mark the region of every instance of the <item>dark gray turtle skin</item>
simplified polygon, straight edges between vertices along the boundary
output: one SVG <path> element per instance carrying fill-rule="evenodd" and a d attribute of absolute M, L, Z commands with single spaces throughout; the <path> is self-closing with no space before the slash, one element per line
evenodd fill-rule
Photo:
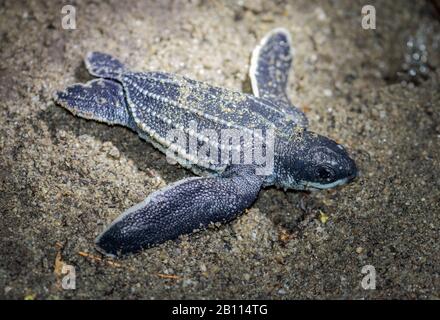
<path fill-rule="evenodd" d="M 96 240 L 97 249 L 106 255 L 117 256 L 139 251 L 205 227 L 212 223 L 230 221 L 254 203 L 261 188 L 272 185 L 285 189 L 307 190 L 326 189 L 347 183 L 356 177 L 357 170 L 355 163 L 344 148 L 333 140 L 309 131 L 307 119 L 303 112 L 290 103 L 286 91 L 289 71 L 292 63 L 292 50 L 289 32 L 279 28 L 270 32 L 253 51 L 249 75 L 254 95 L 236 92 L 168 73 L 158 72 L 131 72 L 119 61 L 106 54 L 94 52 L 88 54 L 85 61 L 88 71 L 97 78 L 85 84 L 74 84 L 55 95 L 56 102 L 77 116 L 114 125 L 126 126 L 167 155 L 172 151 L 173 159 L 199 176 L 181 180 L 151 194 L 142 202 L 130 208 L 119 216 Z M 173 129 L 195 139 L 197 148 L 208 146 L 220 155 L 224 152 L 235 150 L 242 160 L 247 152 L 256 153 L 256 141 L 262 142 L 266 154 L 272 154 L 273 168 L 269 173 L 260 174 L 262 163 L 237 161 L 228 156 L 219 161 L 215 157 L 207 159 L 191 152 L 189 146 L 180 144 L 169 137 Z M 241 140 L 223 140 L 218 137 L 226 130 L 235 130 L 253 135 L 252 144 L 247 144 Z M 270 132 L 273 136 L 272 148 L 264 142 Z"/>

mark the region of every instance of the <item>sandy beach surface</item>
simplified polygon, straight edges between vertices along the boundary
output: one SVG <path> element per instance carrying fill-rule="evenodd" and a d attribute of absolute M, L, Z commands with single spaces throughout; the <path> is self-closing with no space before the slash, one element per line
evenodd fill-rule
<path fill-rule="evenodd" d="M 66 30 L 61 27 L 63 1 L 2 1 L 0 5 L 0 297 L 8 299 L 62 299 L 66 298 L 139 299 L 196 298 L 267 299 L 328 298 L 341 299 L 440 298 L 440 27 L 438 15 L 430 1 L 369 1 L 376 9 L 376 30 L 366 30 L 361 27 L 363 1 L 176 1 L 76 1 L 70 3 L 76 7 L 76 30 Z M 93 239 L 121 212 L 167 184 L 193 174 L 178 166 L 168 164 L 165 156 L 127 129 L 77 118 L 52 102 L 52 94 L 70 84 L 90 80 L 82 60 L 88 51 L 97 50 L 113 54 L 133 69 L 167 71 L 235 90 L 250 92 L 248 74 L 251 52 L 265 33 L 276 27 L 284 27 L 291 32 L 296 54 L 288 88 L 291 101 L 307 113 L 311 129 L 347 146 L 360 168 L 360 177 L 353 183 L 338 189 L 311 193 L 265 189 L 251 208 L 233 222 L 196 233 L 119 260 L 105 259 L 94 248 Z M 374 266 L 376 273 L 376 289 L 367 291 L 361 286 L 363 266 Z M 63 265 L 74 266 L 76 274 L 76 290 L 62 289 Z"/>

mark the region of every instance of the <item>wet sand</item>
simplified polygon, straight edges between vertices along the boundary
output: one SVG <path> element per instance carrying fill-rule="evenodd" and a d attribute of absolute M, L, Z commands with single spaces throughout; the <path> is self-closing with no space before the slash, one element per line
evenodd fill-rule
<path fill-rule="evenodd" d="M 2 223 L 0 230 L 0 297 L 8 299 L 118 298 L 131 299 L 202 298 L 260 299 L 331 298 L 341 299 L 440 298 L 440 178 L 439 174 L 440 132 L 440 26 L 434 8 L 425 1 L 371 1 L 377 12 L 377 30 L 364 30 L 361 26 L 362 1 L 327 2 L 302 0 L 291 2 L 244 1 L 240 3 L 213 1 L 145 1 L 130 5 L 117 1 L 98 2 L 76 1 L 77 30 L 61 29 L 61 1 L 5 1 L 0 8 L 0 207 Z M 177 166 L 168 164 L 165 156 L 127 129 L 77 118 L 54 103 L 51 98 L 54 92 L 70 84 L 90 80 L 82 61 L 87 51 L 97 50 L 113 54 L 134 69 L 168 71 L 236 90 L 249 92 L 248 70 L 251 52 L 262 36 L 274 27 L 285 27 L 291 32 L 296 53 L 289 85 L 289 98 L 305 111 L 310 121 L 310 128 L 347 146 L 362 171 L 355 183 L 333 190 L 309 193 L 268 189 L 261 192 L 258 200 L 246 213 L 231 223 L 186 236 L 120 260 L 106 260 L 94 250 L 93 239 L 121 212 L 167 184 L 193 174 Z M 62 264 L 74 265 L 77 277 L 75 290 L 62 290 Z M 377 277 L 375 290 L 364 290 L 361 285 L 364 265 L 374 265 Z"/>

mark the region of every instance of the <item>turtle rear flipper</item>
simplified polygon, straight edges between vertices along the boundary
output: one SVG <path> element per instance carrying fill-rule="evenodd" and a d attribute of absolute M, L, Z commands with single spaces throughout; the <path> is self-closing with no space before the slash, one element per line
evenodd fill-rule
<path fill-rule="evenodd" d="M 129 209 L 118 217 L 95 241 L 99 251 L 107 255 L 128 254 L 174 239 L 183 234 L 190 233 L 197 229 L 203 228 L 212 223 L 229 221 L 242 212 L 254 202 L 262 185 L 263 177 L 255 175 L 255 169 L 248 167 L 236 167 L 228 170 L 219 177 L 211 178 L 189 178 L 179 181 L 151 194 L 142 202 Z"/>
<path fill-rule="evenodd" d="M 68 87 L 63 91 L 57 92 L 54 97 L 55 101 L 75 115 L 88 119 L 103 122 L 110 124 L 117 124 L 133 128 L 133 122 L 129 113 L 128 108 L 126 103 L 122 86 L 118 83 L 114 81 L 105 79 L 95 79 L 85 84 L 74 84 Z"/>
<path fill-rule="evenodd" d="M 85 59 L 85 63 L 86 67 L 91 75 L 98 77 L 114 79 L 118 78 L 119 75 L 125 71 L 124 65 L 118 60 L 107 54 L 99 52 L 89 52 Z"/>
<path fill-rule="evenodd" d="M 249 73 L 253 92 L 255 96 L 265 98 L 275 102 L 282 111 L 299 125 L 306 127 L 308 124 L 307 118 L 302 111 L 292 105 L 288 98 L 286 90 L 288 82 L 288 77 L 292 62 L 293 56 L 290 34 L 284 28 L 276 28 L 267 34 L 253 51 Z"/>

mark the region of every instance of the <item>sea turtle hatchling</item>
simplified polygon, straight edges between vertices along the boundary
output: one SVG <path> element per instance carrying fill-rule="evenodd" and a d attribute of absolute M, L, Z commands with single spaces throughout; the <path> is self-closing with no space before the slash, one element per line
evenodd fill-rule
<path fill-rule="evenodd" d="M 145 200 L 122 213 L 96 240 L 97 249 L 107 255 L 122 255 L 153 246 L 217 222 L 226 222 L 236 217 L 254 202 L 262 187 L 275 186 L 285 189 L 307 190 L 331 188 L 351 181 L 357 174 L 356 165 L 342 146 L 330 139 L 307 130 L 308 123 L 304 113 L 291 104 L 286 93 L 288 75 L 292 60 L 290 34 L 285 30 L 278 27 L 267 34 L 253 52 L 249 74 L 254 95 L 236 92 L 165 72 L 134 72 L 126 69 L 122 63 L 109 55 L 97 52 L 90 52 L 84 60 L 88 71 L 97 78 L 85 84 L 74 84 L 55 95 L 56 102 L 78 116 L 114 125 L 126 126 L 166 154 L 171 150 L 175 160 L 199 176 L 181 180 L 149 195 Z M 257 162 L 253 156 L 251 161 L 243 161 L 244 157 L 257 153 L 257 141 L 262 153 L 272 156 L 273 170 L 262 174 L 260 169 L 271 161 Z M 202 157 L 180 142 L 170 133 L 176 130 L 197 142 L 191 148 L 211 150 Z M 220 138 L 222 133 L 233 129 L 252 137 L 247 140 L 241 137 L 237 140 Z M 229 153 L 221 159 L 211 154 L 223 155 L 226 149 Z M 273 138 L 265 141 L 271 131 Z M 234 150 L 239 157 L 232 157 Z"/>

